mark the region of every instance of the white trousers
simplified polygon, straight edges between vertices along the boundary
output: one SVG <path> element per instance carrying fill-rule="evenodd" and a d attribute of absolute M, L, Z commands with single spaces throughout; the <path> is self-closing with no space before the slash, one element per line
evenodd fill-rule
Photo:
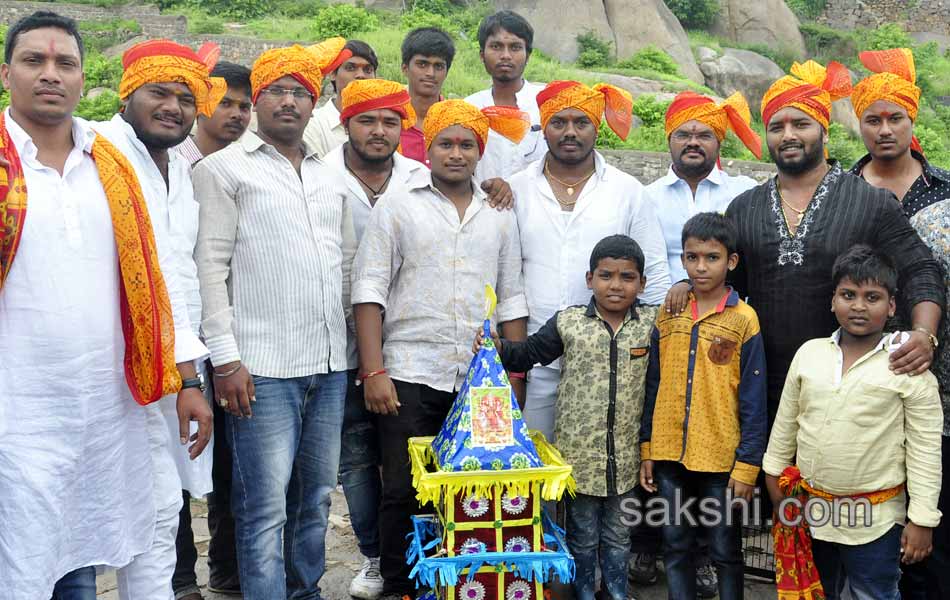
<path fill-rule="evenodd" d="M 172 581 L 177 560 L 176 540 L 180 511 L 182 507 L 181 483 L 171 451 L 170 432 L 157 402 L 143 408 L 147 411 L 147 427 L 149 436 L 150 454 L 153 462 L 156 523 L 153 542 L 148 551 L 135 557 L 132 562 L 117 571 L 117 580 L 120 600 L 174 600 Z M 167 396 L 158 402 L 173 401 L 175 396 Z"/>
<path fill-rule="evenodd" d="M 557 388 L 560 378 L 560 370 L 549 367 L 535 366 L 527 374 L 527 388 L 525 408 L 523 412 L 525 422 L 529 429 L 537 430 L 543 433 L 548 442 L 555 443 L 554 431 Z"/>

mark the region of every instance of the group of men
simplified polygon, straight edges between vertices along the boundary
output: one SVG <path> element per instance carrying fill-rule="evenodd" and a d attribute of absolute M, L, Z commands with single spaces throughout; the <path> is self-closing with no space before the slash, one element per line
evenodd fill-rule
<path fill-rule="evenodd" d="M 404 553 L 411 514 L 418 510 L 408 465 L 407 438 L 437 433 L 467 370 L 485 282 L 498 291 L 497 319 L 507 340 L 525 339 L 563 307 L 588 303 L 585 272 L 592 247 L 607 235 L 625 234 L 637 241 L 645 256 L 643 302 L 681 311 L 690 288 L 680 260 L 682 224 L 696 212 L 725 212 L 737 226 L 740 261 L 732 285 L 758 311 L 767 359 L 769 423 L 774 417 L 791 359 L 803 342 L 834 331 L 829 272 L 836 256 L 857 242 L 878 247 L 897 262 L 905 342 L 890 358 L 895 372 L 922 373 L 932 366 L 950 419 L 950 353 L 936 351 L 950 329 L 944 314 L 950 241 L 950 174 L 928 164 L 912 136 L 920 95 L 909 50 L 861 54 L 872 75 L 853 88 L 846 68 L 806 62 L 772 85 L 761 104 L 766 145 L 779 173 L 764 184 L 727 174 L 718 165 L 720 145 L 730 129 L 758 156 L 762 152 L 747 103 L 737 94 L 721 103 L 687 91 L 675 98 L 665 120 L 672 164 L 666 176 L 647 186 L 612 166 L 594 149 L 601 121 L 623 138 L 632 126 L 630 94 L 612 86 L 559 81 L 540 86 L 522 78 L 532 50 L 533 29 L 520 15 L 503 10 L 484 19 L 479 31 L 481 56 L 493 86 L 464 100 L 444 100 L 440 91 L 455 54 L 451 37 L 434 27 L 413 30 L 402 45 L 402 69 L 409 87 L 375 78 L 379 60 L 365 42 L 339 39 L 265 51 L 249 69 L 222 61 L 213 43 L 194 50 L 162 39 L 138 44 L 123 54 L 122 111 L 107 123 L 89 123 L 72 115 L 83 89 L 83 44 L 73 20 L 38 11 L 9 28 L 1 74 L 11 105 L 0 117 L 0 484 L 0 567 L 11 599 L 94 599 L 96 566 L 117 567 L 120 597 L 138 600 L 199 599 L 188 497 L 209 494 L 211 588 L 251 599 L 319 598 L 332 488 L 341 480 L 364 563 L 349 590 L 360 599 L 414 594 Z M 509 375 L 529 426 L 552 437 L 559 370 L 556 363 Z M 849 171 L 825 156 L 832 101 L 851 93 L 869 154 Z M 909 599 L 950 596 L 950 532 L 930 520 L 934 556 L 905 570 L 903 586 Z M 636 548 L 630 575 L 655 581 L 657 547 Z M 699 560 L 697 592 L 715 591 L 715 578 Z M 317 108 L 325 77 L 336 95 Z M 950 493 L 943 485 L 939 507 L 946 511 Z M 950 426 L 944 424 L 944 473 Z"/>

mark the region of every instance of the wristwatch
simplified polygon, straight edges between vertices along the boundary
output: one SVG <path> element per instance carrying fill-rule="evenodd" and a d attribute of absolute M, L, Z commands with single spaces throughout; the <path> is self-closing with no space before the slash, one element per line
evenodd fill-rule
<path fill-rule="evenodd" d="M 937 337 L 933 334 L 925 327 L 917 327 L 913 330 L 916 331 L 923 332 L 928 336 L 933 350 L 937 349 L 939 345 L 939 341 Z"/>
<path fill-rule="evenodd" d="M 199 373 L 198 376 L 194 378 L 189 378 L 183 379 L 182 384 L 181 390 L 192 388 L 197 388 L 199 391 L 204 392 L 205 388 L 204 382 Z"/>

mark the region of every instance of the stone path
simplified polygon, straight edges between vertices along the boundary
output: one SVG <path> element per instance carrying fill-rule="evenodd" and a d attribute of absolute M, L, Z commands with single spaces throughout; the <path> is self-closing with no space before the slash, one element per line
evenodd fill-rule
<path fill-rule="evenodd" d="M 327 540 L 327 571 L 321 582 L 322 594 L 325 600 L 352 600 L 347 591 L 349 582 L 362 563 L 362 557 L 358 551 L 355 538 L 350 527 L 345 501 L 341 492 L 338 488 L 333 492 L 330 525 Z M 205 600 L 234 600 L 234 596 L 221 595 L 206 591 L 208 577 L 207 556 L 209 537 L 207 525 L 207 506 L 203 500 L 193 500 L 191 506 L 193 518 L 193 527 L 199 552 L 197 575 Z M 773 584 L 747 577 L 744 596 L 748 600 L 774 600 L 776 596 Z M 98 577 L 98 600 L 118 600 L 115 573 L 111 571 Z M 668 596 L 662 573 L 659 584 L 648 587 L 641 587 L 634 590 L 636 600 L 665 600 Z M 569 590 L 562 594 L 555 594 L 565 600 L 571 600 Z"/>

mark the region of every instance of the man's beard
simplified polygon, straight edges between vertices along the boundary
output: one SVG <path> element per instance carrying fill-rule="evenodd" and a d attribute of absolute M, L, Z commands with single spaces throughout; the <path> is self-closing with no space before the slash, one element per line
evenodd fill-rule
<path fill-rule="evenodd" d="M 386 162 L 390 160 L 397 149 L 393 146 L 392 149 L 388 154 L 382 156 L 376 155 L 370 155 L 363 150 L 363 145 L 355 143 L 351 138 L 349 146 L 353 151 L 363 162 L 371 164 L 378 164 Z"/>
<path fill-rule="evenodd" d="M 711 172 L 715 165 L 717 157 L 711 158 L 704 153 L 704 158 L 703 162 L 698 164 L 694 163 L 687 163 L 682 160 L 683 152 L 677 158 L 673 160 L 674 168 L 674 172 L 681 177 L 691 178 L 704 177 Z"/>
<path fill-rule="evenodd" d="M 801 144 L 803 151 L 801 159 L 794 161 L 786 161 L 781 158 L 780 150 L 781 144 L 774 153 L 770 148 L 770 153 L 779 171 L 784 174 L 793 176 L 802 174 L 814 168 L 825 160 L 824 153 L 824 145 L 822 140 L 818 140 L 809 151 L 805 144 Z"/>
<path fill-rule="evenodd" d="M 151 150 L 167 150 L 177 146 L 183 142 L 188 137 L 189 129 L 183 127 L 181 135 L 172 137 L 155 135 L 139 127 L 137 121 L 127 121 L 133 129 L 137 137 L 145 147 Z"/>
<path fill-rule="evenodd" d="M 554 158 L 554 159 L 563 164 L 568 165 L 575 165 L 580 164 L 586 161 L 594 151 L 594 146 L 592 145 L 586 153 L 582 155 L 578 155 L 577 157 L 564 157 L 559 154 L 556 148 L 548 148 Z"/>

